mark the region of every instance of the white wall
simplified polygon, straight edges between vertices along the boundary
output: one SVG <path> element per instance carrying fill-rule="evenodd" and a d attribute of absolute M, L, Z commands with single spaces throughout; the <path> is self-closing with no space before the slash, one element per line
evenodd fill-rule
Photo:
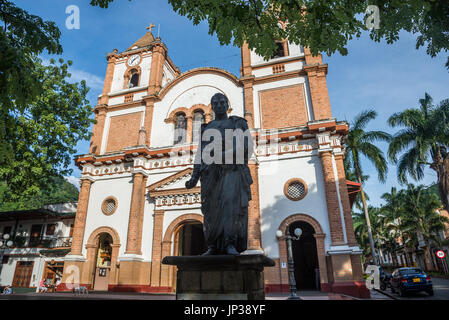
<path fill-rule="evenodd" d="M 271 59 L 267 61 L 263 59 L 263 57 L 256 54 L 255 51 L 251 51 L 251 56 L 250 54 L 251 62 L 251 66 L 255 66 L 266 63 L 269 61 L 272 62 L 281 62 L 285 60 L 290 58 L 295 57 L 303 56 L 304 54 L 303 48 L 299 45 L 294 45 L 296 44 L 289 43 L 288 46 L 289 54 L 288 56 Z"/>
<path fill-rule="evenodd" d="M 266 161 L 266 157 L 260 157 L 259 174 L 259 191 L 261 220 L 262 246 L 269 257 L 275 258 L 279 258 L 278 241 L 275 234 L 280 225 L 288 216 L 296 214 L 304 214 L 309 215 L 317 220 L 320 224 L 323 231 L 327 235 L 325 239 L 327 249 L 330 245 L 330 229 L 328 219 L 323 177 L 321 163 L 318 156 L 306 156 L 304 157 L 279 160 L 278 167 L 269 167 L 274 165 Z M 294 201 L 290 200 L 285 196 L 283 191 L 285 183 L 292 178 L 300 178 L 304 180 L 308 187 L 308 192 L 305 198 L 299 201 Z"/>
<path fill-rule="evenodd" d="M 123 90 L 124 82 L 124 75 L 127 69 L 126 61 L 122 61 L 124 62 L 120 62 L 115 65 L 114 70 L 113 80 L 111 85 L 111 89 L 110 93 L 112 93 L 118 91 Z"/>
<path fill-rule="evenodd" d="M 127 234 L 132 190 L 132 177 L 128 174 L 124 174 L 116 178 L 109 178 L 95 181 L 92 185 L 89 199 L 85 230 L 83 242 L 83 255 L 86 255 L 86 250 L 85 245 L 93 231 L 98 228 L 103 226 L 110 227 L 117 231 L 119 235 L 121 245 L 119 251 L 119 255 L 122 255 L 126 249 Z M 102 202 L 109 196 L 113 196 L 117 199 L 118 203 L 116 211 L 112 215 L 108 216 L 104 215 L 101 209 Z"/>
<path fill-rule="evenodd" d="M 209 105 L 211 98 L 215 93 L 220 92 L 226 95 L 229 99 L 232 110 L 231 115 L 235 115 L 243 117 L 244 110 L 243 89 L 235 85 L 235 83 L 224 76 L 208 73 L 194 75 L 187 78 L 177 84 L 167 92 L 162 101 L 155 104 L 152 126 L 151 139 L 151 143 L 152 147 L 160 147 L 172 145 L 173 141 L 173 126 L 164 122 L 165 119 L 169 117 L 170 113 L 174 110 L 181 107 L 189 108 L 196 104 L 200 104 Z"/>

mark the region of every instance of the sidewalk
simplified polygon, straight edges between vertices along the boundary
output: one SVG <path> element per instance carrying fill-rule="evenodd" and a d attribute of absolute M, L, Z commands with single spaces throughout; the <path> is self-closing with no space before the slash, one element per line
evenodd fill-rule
<path fill-rule="evenodd" d="M 63 292 L 55 293 L 16 293 L 12 295 L 0 295 L 0 300 L 81 300 L 86 300 L 84 299 L 93 300 L 175 300 L 176 298 L 175 294 L 162 294 L 140 293 L 112 292 L 94 292 L 87 294 L 78 294 Z M 301 300 L 357 300 L 357 299 L 349 296 L 337 294 L 314 291 L 302 291 L 297 293 Z M 288 293 L 270 293 L 266 295 L 266 300 L 287 300 L 291 294 Z"/>
<path fill-rule="evenodd" d="M 358 300 L 357 298 L 351 297 L 346 295 L 331 293 L 316 291 L 298 291 L 297 294 L 301 300 Z M 284 300 L 289 299 L 290 293 L 270 293 L 266 295 L 266 300 Z"/>

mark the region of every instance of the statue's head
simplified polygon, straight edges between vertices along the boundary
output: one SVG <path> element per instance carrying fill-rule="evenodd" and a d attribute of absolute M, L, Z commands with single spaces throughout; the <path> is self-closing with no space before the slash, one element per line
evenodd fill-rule
<path fill-rule="evenodd" d="M 212 96 L 211 101 L 212 108 L 216 116 L 220 117 L 221 115 L 225 115 L 227 112 L 229 108 L 228 100 L 226 96 L 224 94 L 220 93 L 216 93 L 216 94 Z"/>

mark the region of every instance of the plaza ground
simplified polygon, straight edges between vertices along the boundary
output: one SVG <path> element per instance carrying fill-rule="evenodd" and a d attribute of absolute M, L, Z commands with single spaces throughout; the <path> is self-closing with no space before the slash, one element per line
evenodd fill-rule
<path fill-rule="evenodd" d="M 160 294 L 138 293 L 102 292 L 92 292 L 88 294 L 76 294 L 64 292 L 48 293 L 41 294 L 33 292 L 17 292 L 11 295 L 0 295 L 0 300 L 86 300 L 84 299 L 93 300 L 176 300 L 175 294 Z M 449 279 L 439 278 L 433 277 L 434 296 L 430 296 L 424 292 L 410 294 L 405 297 L 400 297 L 399 294 L 392 294 L 390 288 L 383 292 L 378 290 L 371 290 L 371 300 L 449 300 Z M 314 291 L 298 291 L 297 294 L 303 300 L 357 300 L 349 296 L 337 294 Z M 281 293 L 277 294 L 271 293 L 266 295 L 266 300 L 285 300 L 289 298 L 289 293 Z"/>

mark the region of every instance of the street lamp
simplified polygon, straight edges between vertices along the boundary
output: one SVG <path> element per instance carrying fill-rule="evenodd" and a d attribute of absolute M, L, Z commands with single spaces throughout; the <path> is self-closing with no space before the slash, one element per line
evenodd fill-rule
<path fill-rule="evenodd" d="M 282 231 L 278 230 L 276 233 L 276 237 L 280 240 L 286 239 L 287 245 L 287 257 L 289 269 L 289 278 L 290 292 L 290 296 L 287 300 L 297 300 L 301 299 L 297 296 L 296 289 L 296 283 L 294 275 L 294 265 L 292 247 L 292 240 L 299 240 L 302 233 L 302 229 L 297 227 L 294 231 L 294 236 L 290 235 L 289 228 L 287 224 L 286 231 L 286 235 L 284 236 Z"/>

